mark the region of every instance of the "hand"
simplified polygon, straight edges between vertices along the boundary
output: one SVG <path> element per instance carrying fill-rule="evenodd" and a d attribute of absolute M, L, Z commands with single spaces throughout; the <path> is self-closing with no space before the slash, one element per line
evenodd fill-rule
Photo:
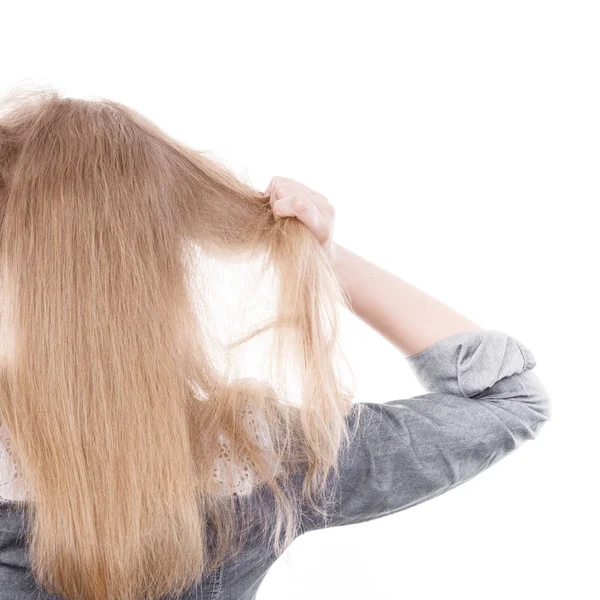
<path fill-rule="evenodd" d="M 265 191 L 265 195 L 269 196 L 272 210 L 276 220 L 285 217 L 294 217 L 301 221 L 316 238 L 324 249 L 328 257 L 332 260 L 334 247 L 333 238 L 335 215 L 335 210 L 326 197 L 298 182 L 292 179 L 283 177 L 273 177 Z"/>

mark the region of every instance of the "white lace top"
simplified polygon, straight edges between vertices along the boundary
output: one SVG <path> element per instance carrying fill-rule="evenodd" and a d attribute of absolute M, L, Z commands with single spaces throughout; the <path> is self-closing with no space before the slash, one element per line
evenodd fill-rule
<path fill-rule="evenodd" d="M 25 501 L 34 499 L 34 494 L 28 492 L 24 481 L 17 470 L 13 455 L 13 451 L 9 433 L 4 427 L 0 426 L 0 502 Z M 219 434 L 220 451 L 213 470 L 213 476 L 216 480 L 222 495 L 230 495 L 234 493 L 238 495 L 246 495 L 251 493 L 254 481 L 254 474 L 251 463 L 244 457 L 233 467 L 234 479 L 234 490 L 228 489 L 223 478 L 226 466 L 231 467 L 231 460 L 230 445 L 227 439 L 223 434 Z M 257 422 L 252 410 L 248 409 L 243 411 L 247 422 L 256 437 L 256 440 L 263 449 L 269 449 L 270 445 L 264 425 Z"/>
<path fill-rule="evenodd" d="M 4 427 L 0 426 L 0 502 L 7 501 L 20 501 L 28 499 L 24 483 L 17 470 L 16 465 L 12 457 L 12 447 L 8 432 Z"/>

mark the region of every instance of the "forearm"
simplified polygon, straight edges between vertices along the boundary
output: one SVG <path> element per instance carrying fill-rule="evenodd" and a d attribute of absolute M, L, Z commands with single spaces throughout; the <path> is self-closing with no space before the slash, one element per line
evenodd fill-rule
<path fill-rule="evenodd" d="M 483 331 L 483 328 L 448 306 L 432 297 L 423 291 L 334 242 L 331 253 L 332 263 L 342 285 L 348 294 L 351 307 L 355 314 L 381 334 L 405 355 L 410 356 L 418 353 L 435 343 L 451 335 L 468 331 Z"/>

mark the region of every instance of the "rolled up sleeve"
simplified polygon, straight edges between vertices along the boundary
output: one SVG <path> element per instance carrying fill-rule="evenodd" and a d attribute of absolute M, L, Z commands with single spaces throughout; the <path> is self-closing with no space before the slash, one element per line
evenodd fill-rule
<path fill-rule="evenodd" d="M 347 418 L 353 435 L 350 444 L 341 450 L 339 462 L 339 479 L 333 478 L 331 500 L 321 514 L 307 508 L 304 512 L 302 527 L 304 531 L 363 522 L 400 511 L 437 496 L 467 481 L 519 447 L 524 442 L 535 438 L 543 425 L 551 417 L 551 402 L 548 392 L 533 371 L 536 361 L 531 351 L 515 338 L 495 329 L 460 333 L 446 338 L 405 360 L 427 393 L 407 399 L 376 403 L 366 402 L 356 403 Z"/>

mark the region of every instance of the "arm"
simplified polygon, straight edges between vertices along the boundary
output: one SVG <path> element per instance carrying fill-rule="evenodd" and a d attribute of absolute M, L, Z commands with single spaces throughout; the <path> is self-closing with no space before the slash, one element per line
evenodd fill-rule
<path fill-rule="evenodd" d="M 522 343 L 503 332 L 484 329 L 418 289 L 332 242 L 334 211 L 325 197 L 290 179 L 274 178 L 267 189 L 276 218 L 297 217 L 308 227 L 329 255 L 355 313 L 384 336 L 406 355 L 405 359 L 427 393 L 412 398 L 394 400 L 382 403 L 366 402 L 355 403 L 347 418 L 352 437 L 350 443 L 341 449 L 337 479 L 332 472 L 330 486 L 333 502 L 316 514 L 310 506 L 303 507 L 302 531 L 361 522 L 395 513 L 435 497 L 469 480 L 536 436 L 551 414 L 549 394 L 533 371 L 536 361 L 531 351 Z"/>
<path fill-rule="evenodd" d="M 335 211 L 325 196 L 290 178 L 273 177 L 264 193 L 269 197 L 275 219 L 290 217 L 298 219 L 308 228 L 325 250 L 347 294 L 354 313 L 380 333 L 404 354 L 415 354 L 447 336 L 468 331 L 482 331 L 481 327 L 417 288 L 333 242 Z"/>
<path fill-rule="evenodd" d="M 532 370 L 536 364 L 533 354 L 525 345 L 506 333 L 484 329 L 410 284 L 338 245 L 332 244 L 330 256 L 355 314 L 379 332 L 404 354 L 407 363 L 427 393 L 411 398 L 379 403 L 356 403 L 348 418 L 350 431 L 356 432 L 348 447 L 342 450 L 339 463 L 340 480 L 331 479 L 332 503 L 323 514 L 315 514 L 309 506 L 305 508 L 303 531 L 362 522 L 398 512 L 440 495 L 469 480 L 536 436 L 551 414 L 549 394 Z"/>
<path fill-rule="evenodd" d="M 536 361 L 530 350 L 516 339 L 500 331 L 486 330 L 455 334 L 443 339 L 419 353 L 405 359 L 428 394 L 381 403 L 369 402 L 355 403 L 348 417 L 352 439 L 340 452 L 338 480 L 331 474 L 329 487 L 331 502 L 318 514 L 309 506 L 304 507 L 302 532 L 328 527 L 359 523 L 395 513 L 438 496 L 468 481 L 537 436 L 540 430 L 551 415 L 549 394 L 533 371 Z"/>
<path fill-rule="evenodd" d="M 382 335 L 404 354 L 416 354 L 444 338 L 454 334 L 469 331 L 484 331 L 481 327 L 460 314 L 448 306 L 408 283 L 341 246 L 334 243 L 331 250 L 332 263 L 341 282 L 348 295 L 353 312 Z"/>

